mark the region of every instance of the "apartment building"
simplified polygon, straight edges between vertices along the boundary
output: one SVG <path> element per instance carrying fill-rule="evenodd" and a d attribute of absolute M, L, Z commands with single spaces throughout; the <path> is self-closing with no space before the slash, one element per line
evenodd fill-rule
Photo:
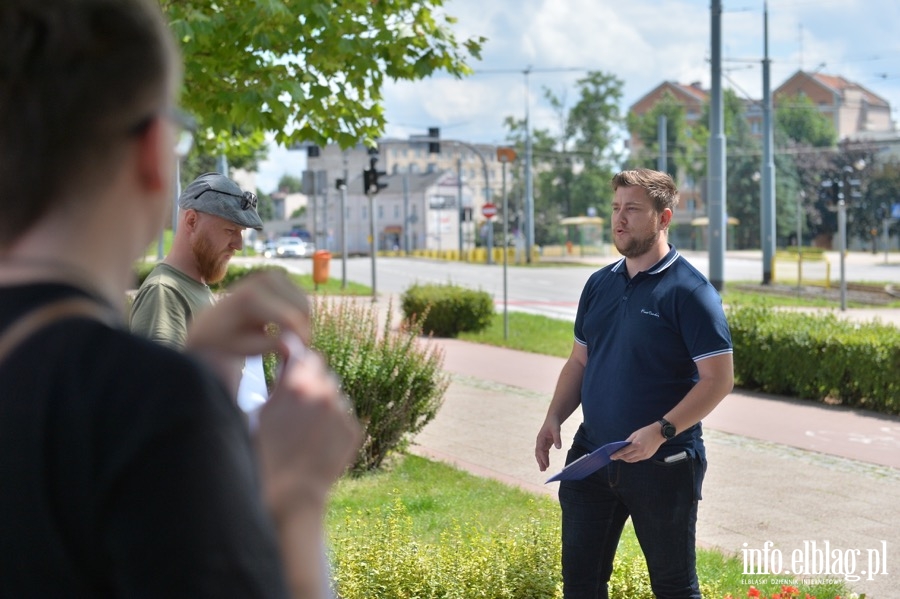
<path fill-rule="evenodd" d="M 886 100 L 859 84 L 840 76 L 799 70 L 771 93 L 776 110 L 779 103 L 799 95 L 808 97 L 822 114 L 831 119 L 840 139 L 883 139 L 887 136 L 896 139 L 897 135 L 895 125 L 891 120 L 890 104 Z M 705 106 L 709 101 L 709 92 L 696 82 L 687 85 L 674 82 L 663 82 L 633 104 L 628 111 L 637 115 L 644 115 L 667 96 L 684 105 L 688 123 L 693 123 L 703 117 Z M 673 217 L 675 241 L 680 245 L 689 247 L 692 242 L 693 226 L 704 226 L 706 185 L 705 180 L 693 181 L 682 172 L 676 175 L 681 191 L 681 201 Z M 762 100 L 745 99 L 744 104 L 744 116 L 753 135 L 763 137 Z M 633 154 L 645 149 L 643 141 L 633 131 L 628 146 Z"/>
<path fill-rule="evenodd" d="M 348 253 L 368 253 L 368 208 L 363 186 L 362 171 L 369 168 L 371 159 L 376 158 L 376 169 L 387 173 L 380 181 L 389 185 L 376 196 L 376 233 L 378 249 L 404 249 L 407 242 L 410 249 L 459 249 L 459 193 L 462 188 L 464 216 L 473 220 L 463 221 L 464 247 L 474 247 L 475 232 L 484 225 L 480 207 L 492 200 L 498 200 L 501 194 L 502 164 L 496 158 L 496 146 L 441 138 L 439 153 L 430 152 L 429 147 L 435 140 L 423 135 L 407 139 L 387 138 L 379 140 L 377 153 L 362 145 L 343 150 L 335 144 L 309 151 L 306 168 L 317 173 L 317 189 L 309 203 L 307 215 L 309 229 L 318 231 L 319 246 L 336 251 L 340 249 L 339 195 L 335 185 L 338 178 L 349 181 L 346 206 Z M 406 204 L 410 220 L 404 225 L 402 214 L 404 203 L 404 177 L 406 181 Z"/>

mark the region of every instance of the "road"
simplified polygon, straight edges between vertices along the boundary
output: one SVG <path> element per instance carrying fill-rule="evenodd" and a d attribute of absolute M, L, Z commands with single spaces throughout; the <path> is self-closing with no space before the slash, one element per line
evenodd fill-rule
<path fill-rule="evenodd" d="M 573 264 L 562 266 L 507 266 L 507 304 L 509 309 L 529 312 L 574 321 L 579 297 L 584 284 L 590 274 L 613 259 L 597 258 L 592 264 Z M 503 306 L 504 290 L 503 268 L 501 264 L 489 265 L 407 258 L 380 258 L 376 259 L 376 289 L 378 294 L 399 294 L 415 283 L 450 283 L 489 292 L 500 310 Z M 879 281 L 900 284 L 900 263 L 895 255 L 892 262 L 885 264 L 883 255 L 856 253 L 848 255 L 846 262 L 846 275 L 848 282 L 866 282 Z M 758 252 L 733 252 L 726 256 L 724 263 L 724 281 L 760 281 L 762 277 L 761 257 Z M 347 259 L 347 280 L 372 286 L 371 258 L 360 257 Z M 266 262 L 283 266 L 293 272 L 307 275 L 312 272 L 312 260 L 296 259 L 284 259 L 280 260 L 257 258 L 241 260 Z M 699 270 L 708 276 L 708 254 L 699 252 L 685 252 L 685 257 Z M 342 260 L 336 259 L 330 265 L 331 278 L 342 278 Z M 829 256 L 832 266 L 832 280 L 838 277 L 838 264 L 837 255 Z"/>

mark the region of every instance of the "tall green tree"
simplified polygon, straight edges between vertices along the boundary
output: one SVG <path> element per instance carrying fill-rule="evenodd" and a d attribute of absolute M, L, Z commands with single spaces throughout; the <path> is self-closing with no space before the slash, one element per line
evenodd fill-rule
<path fill-rule="evenodd" d="M 597 71 L 588 74 L 576 82 L 577 101 L 569 108 L 566 102 L 567 92 L 557 94 L 545 89 L 545 97 L 556 112 L 559 125 L 556 136 L 545 130 L 533 133 L 534 179 L 535 244 L 561 243 L 571 231 L 567 231 L 558 223 L 563 216 L 583 215 L 593 208 L 600 215 L 608 215 L 611 198 L 609 183 L 613 170 L 621 158 L 616 151 L 619 131 L 624 123 L 619 107 L 622 96 L 623 82 L 612 75 Z M 521 123 L 508 118 L 507 125 L 518 123 L 519 128 L 510 130 L 510 141 L 520 141 L 525 131 Z"/>
<path fill-rule="evenodd" d="M 677 179 L 683 175 L 694 181 L 698 180 L 703 176 L 705 168 L 706 136 L 698 133 L 697 128 L 690 125 L 687 120 L 685 107 L 670 92 L 666 92 L 660 100 L 642 116 L 631 113 L 627 116 L 628 129 L 640 139 L 643 149 L 640 153 L 633 152 L 630 161 L 630 165 L 656 169 L 658 165 L 659 148 L 658 121 L 661 116 L 666 116 L 666 171 Z"/>
<path fill-rule="evenodd" d="M 283 174 L 277 185 L 277 190 L 289 193 L 303 193 L 303 182 L 301 178 L 287 174 Z"/>
<path fill-rule="evenodd" d="M 817 107 L 809 97 L 800 95 L 780 99 L 775 109 L 775 127 L 785 134 L 786 138 L 800 145 L 816 147 L 833 147 L 837 143 L 838 137 L 832 120 L 818 111 Z"/>
<path fill-rule="evenodd" d="M 183 106 L 198 117 L 200 153 L 215 155 L 224 152 L 229 156 L 242 155 L 262 143 L 266 131 L 274 132 L 276 142 L 286 145 L 306 140 L 323 146 L 333 141 L 344 147 L 375 140 L 384 130 L 383 89 L 386 80 L 419 80 L 441 70 L 459 77 L 469 74 L 468 58 L 478 58 L 483 38 L 457 39 L 452 29 L 454 18 L 442 15 L 442 0 L 160 0 L 185 57 Z"/>

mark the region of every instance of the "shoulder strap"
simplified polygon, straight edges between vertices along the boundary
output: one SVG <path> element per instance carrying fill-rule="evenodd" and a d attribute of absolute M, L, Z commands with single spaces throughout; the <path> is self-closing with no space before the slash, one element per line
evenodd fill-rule
<path fill-rule="evenodd" d="M 68 298 L 41 306 L 27 313 L 0 334 L 0 363 L 19 345 L 36 332 L 58 321 L 74 317 L 86 317 L 95 319 L 107 324 L 114 322 L 110 309 L 92 300 L 85 298 Z"/>

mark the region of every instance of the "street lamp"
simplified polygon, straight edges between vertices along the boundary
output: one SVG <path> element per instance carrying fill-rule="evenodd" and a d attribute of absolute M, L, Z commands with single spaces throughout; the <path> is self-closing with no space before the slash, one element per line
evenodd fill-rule
<path fill-rule="evenodd" d="M 862 171 L 866 165 L 865 160 L 859 159 L 852 166 L 846 165 L 842 168 L 840 181 L 832 181 L 832 185 L 836 185 L 837 193 L 838 224 L 840 240 L 840 305 L 842 312 L 847 309 L 846 293 L 847 289 L 845 270 L 845 264 L 847 248 L 847 226 L 846 203 L 847 197 L 857 197 L 852 189 L 854 187 L 859 187 L 860 183 L 859 179 L 851 179 L 850 176 L 856 171 Z"/>
<path fill-rule="evenodd" d="M 801 293 L 802 275 L 802 234 L 803 224 L 802 220 L 803 210 L 802 206 L 806 196 L 806 192 L 801 189 L 797 195 L 796 204 L 796 231 L 798 263 L 797 280 L 797 287 L 798 297 Z"/>
<path fill-rule="evenodd" d="M 509 218 L 508 199 L 506 185 L 507 164 L 513 161 L 517 158 L 517 154 L 513 148 L 505 147 L 497 148 L 497 158 L 502 164 L 502 190 L 503 212 L 503 238 L 504 242 L 503 251 L 503 298 L 504 310 L 503 314 L 504 336 L 504 340 L 508 339 L 509 332 L 508 317 L 507 279 L 508 249 L 506 242 L 508 238 L 508 226 Z"/>

